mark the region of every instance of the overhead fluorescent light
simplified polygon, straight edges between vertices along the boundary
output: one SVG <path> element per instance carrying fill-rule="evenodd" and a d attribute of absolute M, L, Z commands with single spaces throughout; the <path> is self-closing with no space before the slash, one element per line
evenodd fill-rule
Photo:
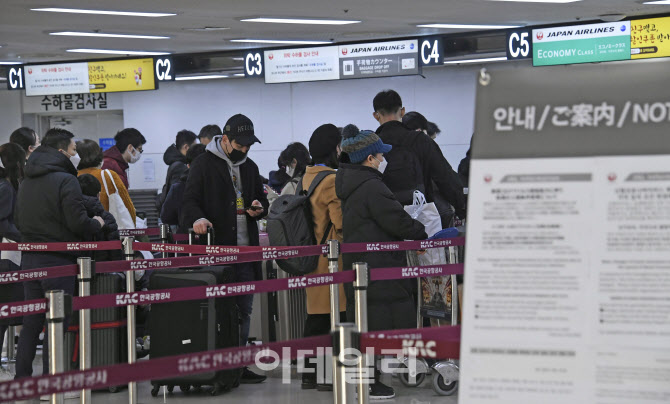
<path fill-rule="evenodd" d="M 506 56 L 502 56 L 504 57 L 498 57 L 482 58 L 474 59 L 452 60 L 444 62 L 445 66 L 447 64 L 461 64 L 482 63 L 491 62 L 506 61 L 508 60 Z"/>
<path fill-rule="evenodd" d="M 18 62 L 4 61 L 0 61 L 0 65 L 18 65 L 22 64 L 22 62 Z"/>
<path fill-rule="evenodd" d="M 242 57 L 233 57 L 232 60 L 237 61 L 244 61 L 244 58 Z"/>
<path fill-rule="evenodd" d="M 67 52 L 80 53 L 110 54 L 119 55 L 141 55 L 150 56 L 169 55 L 170 52 L 142 51 L 122 50 L 116 50 L 94 49 L 87 49 L 68 49 Z"/>
<path fill-rule="evenodd" d="M 237 77 L 245 77 L 245 74 L 243 73 L 235 73 L 234 76 Z"/>
<path fill-rule="evenodd" d="M 254 43 L 277 44 L 305 45 L 313 45 L 330 44 L 333 42 L 327 41 L 319 41 L 297 40 L 283 40 L 261 39 L 237 39 L 235 40 L 230 40 L 230 42 L 249 43 Z"/>
<path fill-rule="evenodd" d="M 269 23 L 292 24 L 321 25 L 343 25 L 361 23 L 361 21 L 355 20 L 340 20 L 318 19 L 310 19 L 288 18 L 251 18 L 249 19 L 242 19 L 241 22 L 256 22 Z"/>
<path fill-rule="evenodd" d="M 428 28 L 451 29 L 478 29 L 482 30 L 487 29 L 502 29 L 517 28 L 521 26 L 515 25 L 487 25 L 465 24 L 446 24 L 436 23 L 434 24 L 425 24 L 417 25 L 417 27 L 422 28 Z"/>
<path fill-rule="evenodd" d="M 79 9 L 67 8 L 35 8 L 31 11 L 55 12 L 58 13 L 68 13 L 87 14 L 104 15 L 127 16 L 150 17 L 160 17 L 173 16 L 177 14 L 173 13 L 167 13 L 145 12 L 134 12 L 120 11 L 98 10 Z"/>
<path fill-rule="evenodd" d="M 218 31 L 227 30 L 231 28 L 229 27 L 204 27 L 200 28 L 186 28 L 183 30 L 192 31 L 203 32 L 214 31 Z"/>
<path fill-rule="evenodd" d="M 226 78 L 230 77 L 227 75 L 201 75 L 197 76 L 179 76 L 174 79 L 178 81 L 197 80 L 218 79 Z"/>
<path fill-rule="evenodd" d="M 553 3 L 560 4 L 576 2 L 583 1 L 581 0 L 488 0 L 491 1 L 498 1 L 515 2 L 536 3 Z"/>
<path fill-rule="evenodd" d="M 68 36 L 91 37 L 116 38 L 121 38 L 144 39 L 169 39 L 169 36 L 158 36 L 146 35 L 124 34 L 96 33 L 97 32 L 75 32 L 66 31 L 62 32 L 53 32 L 49 35 L 60 36 Z"/>
<path fill-rule="evenodd" d="M 670 5 L 670 0 L 656 0 L 654 1 L 647 1 L 642 4 L 651 5 Z"/>

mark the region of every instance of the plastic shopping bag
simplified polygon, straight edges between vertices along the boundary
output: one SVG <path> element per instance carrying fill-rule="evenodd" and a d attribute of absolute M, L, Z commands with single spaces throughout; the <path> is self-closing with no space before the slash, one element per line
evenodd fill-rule
<path fill-rule="evenodd" d="M 441 217 L 434 203 L 427 203 L 423 194 L 419 191 L 414 191 L 413 205 L 404 206 L 405 211 L 413 218 L 424 224 L 426 233 L 432 235 L 442 230 Z M 435 248 L 433 249 L 428 249 L 425 254 L 418 257 L 419 265 L 424 266 L 446 264 L 447 260 L 444 248 Z"/>

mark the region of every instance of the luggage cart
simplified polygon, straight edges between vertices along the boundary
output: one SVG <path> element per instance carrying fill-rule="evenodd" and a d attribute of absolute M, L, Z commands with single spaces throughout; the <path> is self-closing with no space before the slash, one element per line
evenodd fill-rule
<path fill-rule="evenodd" d="M 459 321 L 459 292 L 457 275 L 419 278 L 417 284 L 417 327 L 422 329 L 424 317 L 430 318 L 431 326 L 457 325 Z M 452 395 L 457 391 L 459 382 L 459 362 L 454 359 L 439 360 L 423 358 L 409 358 L 405 357 L 399 368 L 398 377 L 403 385 L 410 387 L 417 387 L 424 382 L 428 374 L 433 373 L 432 386 L 435 392 L 446 397 Z M 447 263 L 454 264 L 462 262 L 462 247 L 452 246 L 445 248 Z M 407 251 L 408 266 L 420 266 L 417 253 L 413 251 Z"/>

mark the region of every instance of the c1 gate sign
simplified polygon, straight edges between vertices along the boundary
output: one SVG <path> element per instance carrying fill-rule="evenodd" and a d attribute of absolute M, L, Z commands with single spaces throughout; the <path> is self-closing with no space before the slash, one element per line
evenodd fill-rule
<path fill-rule="evenodd" d="M 621 22 L 560 27 L 533 30 L 533 66 L 542 66 L 585 63 L 626 60 L 630 60 L 631 56 L 630 37 L 631 39 L 630 21 Z"/>

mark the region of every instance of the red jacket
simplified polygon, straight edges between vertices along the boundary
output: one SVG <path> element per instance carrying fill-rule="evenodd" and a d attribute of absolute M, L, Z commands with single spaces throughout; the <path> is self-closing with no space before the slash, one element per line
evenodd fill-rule
<path fill-rule="evenodd" d="M 104 157 L 102 169 L 104 170 L 107 169 L 111 170 L 117 173 L 122 181 L 126 188 L 129 189 L 129 185 L 126 171 L 129 166 L 127 162 L 123 159 L 122 154 L 116 146 L 112 147 L 103 153 Z"/>

